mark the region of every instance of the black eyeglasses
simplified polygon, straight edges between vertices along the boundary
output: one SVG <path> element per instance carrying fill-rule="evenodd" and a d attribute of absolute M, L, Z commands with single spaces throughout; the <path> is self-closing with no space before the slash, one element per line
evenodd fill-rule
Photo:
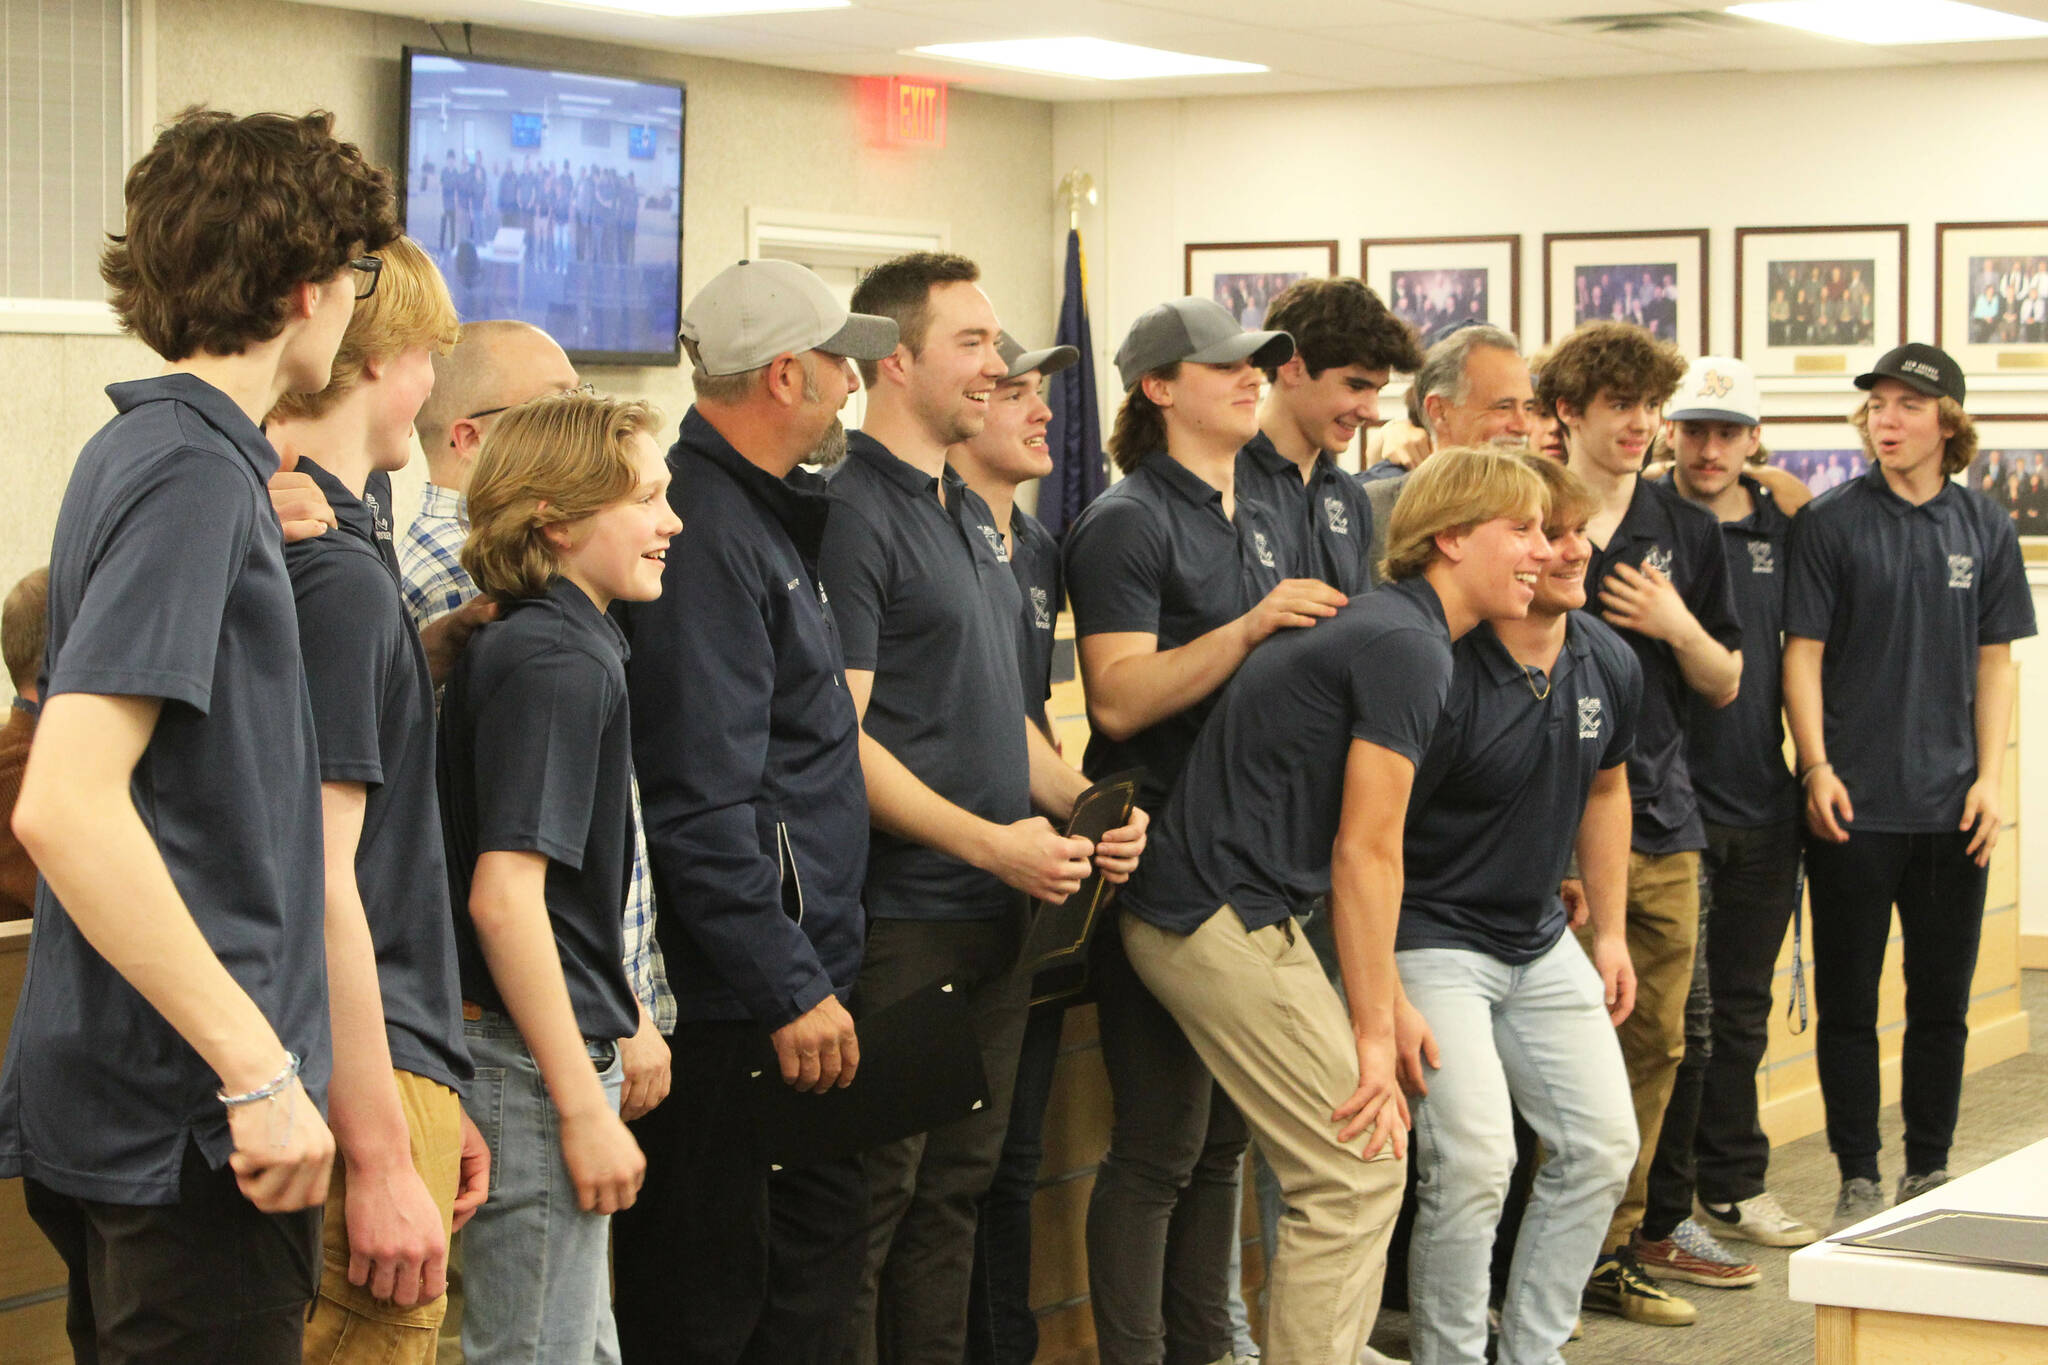
<path fill-rule="evenodd" d="M 513 403 L 490 408 L 467 414 L 462 420 L 472 420 L 501 413 L 532 400 L 528 399 Z M 593 383 L 583 382 L 570 389 L 556 391 L 555 394 L 543 396 L 558 396 L 564 394 L 572 394 L 588 396 L 596 392 Z"/>
<path fill-rule="evenodd" d="M 370 298 L 375 292 L 383 266 L 383 258 L 373 255 L 365 255 L 351 260 L 348 265 L 359 274 L 355 297 L 358 301 Z"/>

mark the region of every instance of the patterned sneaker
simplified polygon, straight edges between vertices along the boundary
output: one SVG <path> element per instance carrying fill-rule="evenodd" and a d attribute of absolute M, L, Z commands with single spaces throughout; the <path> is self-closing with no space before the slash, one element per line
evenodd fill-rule
<path fill-rule="evenodd" d="M 1881 1213 L 1888 1207 L 1879 1180 L 1854 1176 L 1842 1182 L 1831 1225 L 1831 1232 L 1837 1232 Z"/>
<path fill-rule="evenodd" d="M 1646 1271 L 1658 1280 L 1678 1280 L 1715 1288 L 1734 1288 L 1752 1286 L 1762 1278 L 1758 1267 L 1721 1246 L 1703 1227 L 1689 1218 L 1677 1225 L 1668 1239 L 1647 1242 L 1638 1232 L 1631 1246 Z"/>
<path fill-rule="evenodd" d="M 1744 1241 L 1771 1247 L 1803 1247 L 1819 1239 L 1819 1230 L 1796 1220 L 1786 1213 L 1773 1195 L 1767 1192 L 1729 1204 L 1718 1204 L 1696 1199 L 1695 1210 L 1697 1221 L 1719 1239 Z"/>
<path fill-rule="evenodd" d="M 1949 1182 L 1950 1176 L 1944 1167 L 1934 1171 L 1922 1174 L 1903 1174 L 1898 1182 L 1895 1202 L 1900 1204 L 1924 1194 Z"/>
<path fill-rule="evenodd" d="M 1617 1315 L 1636 1323 L 1663 1326 L 1686 1326 L 1695 1322 L 1698 1313 L 1691 1304 L 1668 1293 L 1645 1276 L 1631 1249 L 1625 1246 L 1616 1252 L 1601 1256 L 1581 1297 L 1585 1308 Z"/>

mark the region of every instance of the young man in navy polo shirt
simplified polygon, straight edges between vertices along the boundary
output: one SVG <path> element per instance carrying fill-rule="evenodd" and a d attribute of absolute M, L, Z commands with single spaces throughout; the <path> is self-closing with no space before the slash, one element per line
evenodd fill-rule
<path fill-rule="evenodd" d="M 855 713 L 833 615 L 816 569 L 829 503 L 821 480 L 797 467 L 845 441 L 838 414 L 856 382 L 848 358 L 880 358 L 895 347 L 894 322 L 849 314 L 812 273 L 787 261 L 742 261 L 717 274 L 688 304 L 681 325 L 696 399 L 670 452 L 670 504 L 684 528 L 670 547 L 664 596 L 621 612 L 633 651 L 627 672 L 653 875 L 663 910 L 656 927 L 677 988 L 677 1019 L 669 1034 L 677 1098 L 632 1125 L 649 1163 L 640 1199 L 613 1223 L 620 1357 L 630 1365 L 683 1358 L 701 1365 L 836 1365 L 866 1253 L 867 1183 L 857 1156 L 772 1167 L 762 1156 L 748 1094 L 766 1035 L 786 1083 L 809 1094 L 852 1083 L 860 1042 L 847 1006 L 861 961 L 868 810 Z"/>
<path fill-rule="evenodd" d="M 1423 359 L 1412 329 L 1387 309 L 1377 295 L 1355 278 L 1301 280 L 1281 293 L 1269 308 L 1264 327 L 1291 335 L 1296 350 L 1286 361 L 1265 368 L 1269 386 L 1259 406 L 1259 432 L 1239 451 L 1236 488 L 1245 496 L 1265 502 L 1274 513 L 1290 577 L 1320 579 L 1347 595 L 1369 589 L 1374 529 L 1371 508 L 1359 483 L 1335 463 L 1361 430 L 1379 422 L 1378 395 L 1394 371 L 1413 373 Z"/>
<path fill-rule="evenodd" d="M 854 292 L 855 311 L 895 319 L 901 336 L 890 356 L 860 364 L 870 395 L 864 429 L 849 436 L 847 459 L 834 478 L 819 567 L 841 631 L 849 688 L 863 724 L 861 751 L 873 826 L 865 891 L 870 928 L 857 990 L 863 1010 L 883 1007 L 942 976 L 964 986 L 975 1017 L 991 1102 L 976 1116 L 865 1154 L 873 1201 L 867 1267 L 850 1328 L 849 1361 L 955 1361 L 963 1354 L 976 1203 L 987 1187 L 1000 1151 L 1026 1011 L 1028 984 L 1015 969 L 1028 897 L 1060 902 L 1088 876 L 1091 860 L 1115 881 L 1127 877 L 1143 844 L 1143 816 L 1105 838 L 1101 848 L 1062 835 L 1032 808 L 1063 819 L 1088 783 L 1056 754 L 1021 706 L 1015 624 L 1022 607 L 1015 577 L 980 528 L 992 522 L 987 507 L 946 464 L 946 449 L 981 432 L 993 389 L 1008 371 L 996 345 L 999 328 L 971 260 L 939 253 L 916 253 L 877 266 Z"/>
<path fill-rule="evenodd" d="M 461 1001 L 436 795 L 432 680 L 367 493 L 373 475 L 402 467 L 410 457 L 412 419 L 432 383 L 431 349 L 451 345 L 458 330 L 455 308 L 430 257 L 408 238 L 383 248 L 376 289 L 354 311 L 327 388 L 316 395 L 286 395 L 266 428 L 281 454 L 310 476 L 338 517 L 335 530 L 286 549 L 319 745 L 327 870 L 326 917 L 335 1060 L 330 1113 L 342 1163 L 328 1197 L 320 1305 L 308 1330 L 308 1359 L 408 1361 L 430 1357 L 445 1308 L 445 1269 L 451 1228 L 484 1195 L 483 1140 L 464 1116 L 458 1094 L 474 1073 L 462 1035 Z M 456 1208 L 465 1150 L 472 1154 L 468 1207 Z"/>
<path fill-rule="evenodd" d="M 1830 1145 L 1842 1174 L 1836 1225 L 1860 1221 L 1885 1207 L 1879 1171 L 1878 986 L 1895 903 L 1903 941 L 1907 1020 L 1901 1074 L 1906 1156 L 1896 1195 L 1901 1202 L 1942 1184 L 1957 1114 L 1988 865 L 2003 817 L 2001 787 L 2014 688 L 2010 642 L 2035 634 L 2035 616 L 2012 523 L 1990 499 L 1950 479 L 1970 464 L 1978 446 L 1959 365 L 1936 347 L 1912 342 L 1890 352 L 1855 383 L 1869 395 L 1853 416 L 1873 465 L 1868 474 L 1818 497 L 1794 522 L 1789 541 L 1784 691 L 1804 794 L 1817 1013 L 1816 1050 Z"/>
<path fill-rule="evenodd" d="M 1600 615 L 1634 648 L 1644 673 L 1644 698 L 1628 774 L 1634 815 L 1627 918 L 1630 953 L 1638 979 L 1637 1008 L 1619 1027 L 1636 1107 L 1641 1149 L 1588 1291 L 1587 1306 L 1655 1325 L 1683 1325 L 1696 1317 L 1691 1306 L 1662 1292 L 1636 1273 L 1630 1243 L 1641 1221 L 1647 1172 L 1684 1046 L 1684 1007 L 1691 982 L 1698 915 L 1698 856 L 1706 838 L 1689 779 L 1683 724 L 1695 694 L 1717 707 L 1735 699 L 1740 683 L 1740 635 L 1720 532 L 1711 515 L 1638 474 L 1666 403 L 1686 371 L 1675 348 L 1628 323 L 1587 323 L 1558 344 L 1546 361 L 1539 380 L 1538 402 L 1554 407 L 1567 434 L 1568 465 L 1601 499 L 1588 528 L 1596 553 L 1587 580 L 1597 586 Z"/>
<path fill-rule="evenodd" d="M 1418 767 L 1445 710 L 1454 641 L 1484 620 L 1522 616 L 1551 553 L 1542 529 L 1543 486 L 1517 456 L 1471 449 L 1443 454 L 1418 472 L 1397 508 L 1388 543 L 1388 589 L 1361 597 L 1312 629 L 1276 635 L 1239 666 L 1202 728 L 1161 821 L 1153 852 L 1121 902 L 1118 929 L 1131 965 L 1239 1109 L 1280 1178 L 1285 1204 L 1268 1305 L 1265 1348 L 1280 1362 L 1357 1361 L 1378 1306 L 1387 1241 L 1400 1206 L 1409 1115 L 1397 1064 L 1405 1046 L 1427 1048 L 1424 1026 L 1403 998 L 1392 951 L 1402 892 L 1401 832 Z M 1343 1002 L 1294 924 L 1295 908 L 1327 895 L 1345 990 Z"/>
<path fill-rule="evenodd" d="M 1789 510 L 1756 474 L 1762 463 L 1760 394 L 1753 373 L 1739 358 L 1703 357 L 1692 363 L 1667 416 L 1674 489 L 1718 518 L 1742 627 L 1743 677 L 1736 701 L 1720 709 L 1696 697 L 1686 720 L 1690 768 L 1708 840 L 1702 859 L 1699 942 L 1686 1014 L 1686 1047 L 1648 1181 L 1640 1254 L 1651 1274 L 1719 1287 L 1756 1282 L 1757 1268 L 1712 1240 L 1723 1236 L 1774 1246 L 1803 1246 L 1819 1235 L 1785 1213 L 1765 1185 L 1770 1146 L 1758 1120 L 1755 1072 L 1765 1050 L 1776 960 L 1801 894 L 1798 787 L 1785 761 L 1779 672 Z"/>
<path fill-rule="evenodd" d="M 330 117 L 192 111 L 174 122 L 128 175 L 126 233 L 110 242 L 101 265 L 122 323 L 168 362 L 163 376 L 110 387 L 118 414 L 80 453 L 54 535 L 42 716 L 13 824 L 42 873 L 27 978 L 0 1078 L 0 1175 L 23 1177 L 27 1207 L 70 1269 L 69 1329 L 80 1360 L 296 1363 L 319 1264 L 320 1215 L 334 1147 L 321 1115 L 331 1062 L 322 932 L 321 813 L 316 746 L 279 526 L 264 487 L 279 459 L 257 426 L 284 393 L 321 390 L 367 272 L 352 265 L 398 235 L 388 177 L 332 136 Z"/>

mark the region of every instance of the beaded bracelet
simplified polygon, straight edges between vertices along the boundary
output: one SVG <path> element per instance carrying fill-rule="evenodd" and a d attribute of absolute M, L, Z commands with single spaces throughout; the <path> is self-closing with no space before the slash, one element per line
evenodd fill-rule
<path fill-rule="evenodd" d="M 285 1066 L 276 1076 L 263 1085 L 240 1094 L 230 1095 L 223 1091 L 217 1093 L 217 1099 L 230 1110 L 275 1098 L 285 1091 L 300 1076 L 301 1058 L 287 1050 Z"/>

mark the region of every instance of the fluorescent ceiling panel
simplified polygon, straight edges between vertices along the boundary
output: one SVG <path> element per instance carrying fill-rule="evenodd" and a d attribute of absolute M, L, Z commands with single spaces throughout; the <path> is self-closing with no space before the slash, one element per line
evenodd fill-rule
<path fill-rule="evenodd" d="M 1829 37 L 1875 45 L 1954 43 L 2048 37 L 2048 23 L 1954 0 L 1774 0 L 1768 3 L 1746 3 L 1727 7 L 1731 14 L 1799 29 Z"/>
<path fill-rule="evenodd" d="M 1044 74 L 1099 80 L 1116 80 L 1257 73 L 1270 69 L 1262 65 L 1193 55 L 1087 37 L 1060 37 L 926 45 L 913 50 L 918 54 L 982 65 Z"/>
<path fill-rule="evenodd" d="M 592 9 L 662 18 L 689 19 L 849 8 L 853 0 L 531 0 L 535 3 L 575 8 Z"/>

